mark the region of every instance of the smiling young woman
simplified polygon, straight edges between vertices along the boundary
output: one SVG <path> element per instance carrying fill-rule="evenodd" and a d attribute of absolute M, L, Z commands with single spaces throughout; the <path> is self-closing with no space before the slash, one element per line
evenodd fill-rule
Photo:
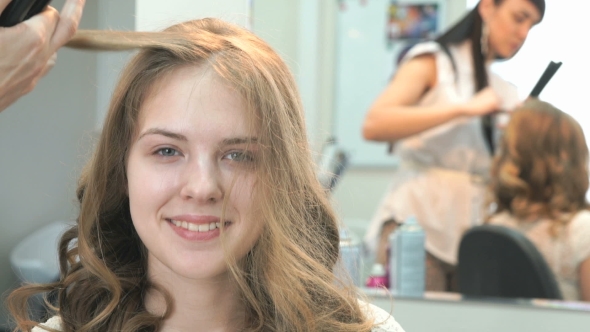
<path fill-rule="evenodd" d="M 339 256 L 338 223 L 315 173 L 306 135 L 301 104 L 294 80 L 286 65 L 268 45 L 248 31 L 213 18 L 180 23 L 160 33 L 90 32 L 78 36 L 71 45 L 93 49 L 141 49 L 123 73 L 114 94 L 95 154 L 83 172 L 78 189 L 80 212 L 76 226 L 64 235 L 60 243 L 61 278 L 57 283 L 22 287 L 11 294 L 8 302 L 20 329 L 38 331 L 43 326 L 65 331 L 403 331 L 388 313 L 362 301 L 352 284 L 335 276 L 334 268 Z M 28 319 L 26 301 L 30 295 L 39 292 L 54 292 L 58 299 L 53 318 L 41 325 Z"/>

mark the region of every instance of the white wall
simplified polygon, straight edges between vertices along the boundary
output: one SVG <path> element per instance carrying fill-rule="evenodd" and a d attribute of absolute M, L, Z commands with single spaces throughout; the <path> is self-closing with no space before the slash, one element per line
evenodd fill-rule
<path fill-rule="evenodd" d="M 217 0 L 213 1 L 209 0 L 166 0 L 166 2 L 150 0 L 135 0 L 136 4 L 136 27 L 138 31 L 155 30 L 159 30 L 176 23 L 187 20 L 206 17 L 217 17 L 240 25 L 246 27 L 249 25 L 249 0 Z"/>
<path fill-rule="evenodd" d="M 96 90 L 97 94 L 96 107 L 95 111 L 96 115 L 95 129 L 98 133 L 102 127 L 102 123 L 108 109 L 110 98 L 121 71 L 125 64 L 130 58 L 131 52 L 101 52 L 97 54 L 97 75 Z M 136 1 L 106 0 L 97 1 L 97 10 L 96 14 L 98 23 L 97 29 L 104 30 L 135 30 L 136 25 L 135 21 Z M 84 15 L 88 15 L 87 10 Z"/>
<path fill-rule="evenodd" d="M 334 18 L 337 8 L 337 1 L 295 0 L 253 0 L 252 21 L 252 28 L 253 32 L 270 44 L 289 66 L 297 82 L 304 108 L 309 141 L 314 151 L 319 150 L 321 145 L 330 134 L 329 122 L 330 118 L 325 115 L 330 114 L 332 99 L 326 93 L 332 90 L 333 62 L 333 28 Z"/>

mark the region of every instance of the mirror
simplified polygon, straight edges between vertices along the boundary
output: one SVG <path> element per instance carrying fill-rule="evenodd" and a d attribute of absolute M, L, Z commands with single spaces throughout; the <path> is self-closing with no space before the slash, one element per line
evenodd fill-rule
<path fill-rule="evenodd" d="M 403 33 L 398 33 L 395 38 L 391 39 L 391 22 L 386 21 L 394 6 L 408 11 L 413 6 L 424 10 L 424 6 L 432 6 L 440 24 L 438 32 L 443 31 L 479 2 L 477 1 L 343 1 L 345 8 L 340 7 L 336 17 L 336 71 L 334 109 L 334 131 L 336 137 L 342 137 L 344 145 L 351 149 L 351 167 L 335 193 L 336 205 L 346 223 L 360 234 L 364 234 L 371 219 L 390 183 L 396 165 L 396 156 L 387 154 L 386 145 L 364 141 L 360 134 L 360 128 L 368 108 L 385 86 L 396 69 L 397 55 L 408 45 L 414 42 L 405 38 Z M 581 25 L 567 28 L 566 22 L 583 22 L 584 18 L 577 12 L 584 9 L 584 4 L 572 11 L 572 6 L 555 0 L 546 0 L 547 9 L 542 23 L 531 30 L 526 42 L 516 56 L 508 61 L 494 62 L 491 70 L 518 88 L 520 99 L 525 99 L 550 61 L 562 61 L 564 64 L 541 94 L 541 99 L 551 103 L 577 120 L 587 133 L 590 129 L 590 123 L 582 99 L 584 86 L 572 84 L 578 78 L 590 74 L 590 68 L 585 61 L 585 57 L 574 42 L 584 37 Z"/>
<path fill-rule="evenodd" d="M 395 35 L 396 26 L 386 22 L 392 5 L 434 5 L 437 16 L 438 32 L 443 31 L 477 4 L 478 0 L 398 0 L 345 0 L 323 1 L 315 7 L 308 1 L 293 2 L 295 15 L 289 15 L 289 27 L 283 27 L 268 16 L 272 11 L 268 0 L 255 0 L 253 8 L 253 30 L 269 40 L 290 62 L 302 91 L 307 120 L 313 130 L 310 134 L 312 141 L 333 134 L 350 154 L 350 166 L 333 193 L 333 199 L 336 210 L 349 228 L 362 236 L 389 186 L 396 167 L 396 158 L 387 153 L 387 144 L 366 143 L 361 136 L 361 126 L 368 107 L 385 86 L 395 70 L 396 55 L 412 41 L 406 39 L 398 43 L 390 36 Z M 517 55 L 509 61 L 495 63 L 491 69 L 506 80 L 517 86 L 521 99 L 527 95 L 550 61 L 562 61 L 563 65 L 542 93 L 541 98 L 573 116 L 588 133 L 590 124 L 581 100 L 583 85 L 570 84 L 578 77 L 585 77 L 590 67 L 583 62 L 583 54 L 574 41 L 583 40 L 584 29 L 572 22 L 584 22 L 585 4 L 578 4 L 574 11 L 571 5 L 555 0 L 546 0 L 547 9 L 543 22 L 530 31 L 527 41 Z M 309 94 L 308 86 L 314 86 L 319 92 Z M 315 72 L 317 76 L 310 75 L 310 68 L 322 68 Z M 280 38 L 283 29 L 287 33 L 285 38 Z M 315 63 L 305 56 L 316 57 Z M 311 32 L 315 37 L 305 39 Z"/>

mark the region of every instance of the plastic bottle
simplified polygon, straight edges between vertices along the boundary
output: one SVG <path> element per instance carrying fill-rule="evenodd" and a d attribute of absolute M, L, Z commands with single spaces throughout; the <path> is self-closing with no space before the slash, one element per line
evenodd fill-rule
<path fill-rule="evenodd" d="M 355 286 L 361 287 L 362 281 L 361 277 L 362 265 L 362 243 L 359 237 L 348 229 L 346 226 L 341 226 L 340 231 L 340 240 L 339 244 L 340 248 L 340 259 L 344 272 L 348 274 L 347 278 L 350 278 Z"/>
<path fill-rule="evenodd" d="M 374 288 L 383 287 L 388 288 L 389 282 L 385 267 L 381 264 L 375 263 L 372 267 L 370 274 L 366 281 L 366 287 Z"/>
<path fill-rule="evenodd" d="M 424 231 L 417 221 L 415 217 L 409 217 L 405 221 L 398 229 L 389 236 L 389 246 L 390 250 L 389 265 L 389 288 L 394 291 L 398 295 L 416 297 L 422 297 L 424 292 L 425 284 L 425 235 Z"/>

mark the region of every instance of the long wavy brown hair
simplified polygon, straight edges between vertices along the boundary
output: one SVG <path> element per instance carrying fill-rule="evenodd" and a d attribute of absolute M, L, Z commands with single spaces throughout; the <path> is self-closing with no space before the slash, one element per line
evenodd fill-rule
<path fill-rule="evenodd" d="M 502 138 L 500 149 L 492 164 L 491 188 L 492 200 L 496 204 L 495 213 L 506 211 L 524 222 L 545 218 L 553 220 L 552 235 L 557 235 L 560 227 L 568 222 L 575 213 L 588 207 L 585 196 L 589 185 L 588 162 L 588 149 L 581 126 L 572 117 L 548 103 L 533 99 L 526 102 L 514 112 Z"/>
<path fill-rule="evenodd" d="M 334 268 L 339 256 L 339 230 L 335 215 L 317 178 L 308 145 L 301 103 L 294 79 L 283 61 L 266 43 L 248 31 L 216 19 L 202 19 L 176 25 L 162 32 L 81 31 L 68 46 L 87 49 L 141 49 L 125 69 L 115 90 L 95 153 L 83 171 L 77 192 L 80 208 L 77 224 L 63 235 L 59 244 L 60 280 L 48 285 L 28 285 L 15 290 L 8 298 L 9 308 L 21 331 L 40 324 L 29 319 L 26 302 L 34 293 L 47 292 L 57 295 L 56 314 L 61 317 L 64 331 L 157 331 L 171 310 L 173 301 L 164 289 L 152 283 L 147 276 L 147 252 L 132 224 L 126 186 L 125 160 L 137 125 L 138 113 L 148 91 L 160 77 L 181 66 L 207 66 L 241 94 L 259 130 L 258 143 L 262 148 L 257 166 L 258 184 L 256 192 L 264 220 L 264 230 L 258 242 L 239 265 L 228 260 L 228 265 L 240 290 L 247 313 L 243 331 L 370 331 L 374 323 L 359 306 L 356 290 L 347 282 L 335 277 Z M 162 316 L 147 311 L 143 300 L 148 291 L 160 291 L 167 299 L 167 312 Z"/>

